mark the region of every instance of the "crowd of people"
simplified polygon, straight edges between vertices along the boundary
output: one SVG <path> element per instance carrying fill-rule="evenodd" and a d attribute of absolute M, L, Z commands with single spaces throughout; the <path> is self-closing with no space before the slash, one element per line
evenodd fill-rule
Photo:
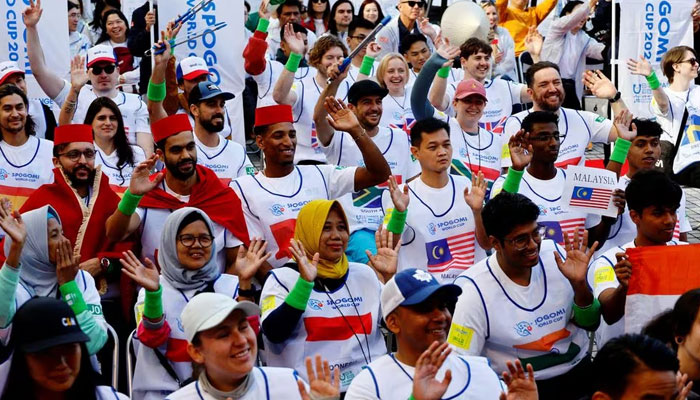
<path fill-rule="evenodd" d="M 30 0 L 23 16 L 29 66 L 41 89 L 60 109 L 60 113 L 28 95 L 24 67 L 0 59 L 0 382 L 0 399 L 443 399 L 693 399 L 700 370 L 700 288 L 679 296 L 673 309 L 648 314 L 642 332 L 625 325 L 628 286 L 637 266 L 626 251 L 633 248 L 687 245 L 690 230 L 683 183 L 697 183 L 694 165 L 679 172 L 674 159 L 688 114 L 700 107 L 695 83 L 700 65 L 693 46 L 670 46 L 659 66 L 670 85 L 662 87 L 648 59 L 625 60 L 630 73 L 645 77 L 652 91 L 654 119 L 634 118 L 613 82 L 588 62 L 610 65 L 610 0 L 480 1 L 489 34 L 454 44 L 444 36 L 424 0 L 310 0 L 262 1 L 254 12 L 245 1 L 246 35 L 226 39 L 246 41 L 241 59 L 248 83 L 245 93 L 228 93 L 212 82 L 207 61 L 194 55 L 177 60 L 171 47 L 183 24 L 172 21 L 159 33 L 158 1 L 146 2 L 127 17 L 119 0 L 67 0 L 71 76 L 59 76 L 47 61 L 37 26 L 42 20 L 41 0 Z M 616 218 L 568 208 L 563 199 L 568 166 L 585 166 L 590 143 L 615 144 L 602 166 L 618 177 L 612 197 Z M 236 132 L 229 102 L 239 95 L 249 100 L 251 132 Z M 114 385 L 109 348 L 118 344 L 135 361 Z M 609 101 L 612 119 L 583 109 L 583 95 Z M 387 15 L 392 17 L 370 44 L 361 44 Z M 689 17 L 700 23 L 700 2 Z M 148 56 L 152 41 L 163 51 Z"/>

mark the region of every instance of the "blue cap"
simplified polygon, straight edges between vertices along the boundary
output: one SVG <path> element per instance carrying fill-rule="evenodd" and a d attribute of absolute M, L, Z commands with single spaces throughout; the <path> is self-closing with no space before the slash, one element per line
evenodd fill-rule
<path fill-rule="evenodd" d="M 202 101 L 221 96 L 225 100 L 230 100 L 234 98 L 234 94 L 227 92 L 222 91 L 217 85 L 210 81 L 204 81 L 199 83 L 191 90 L 189 94 L 188 99 L 189 104 L 193 104 L 198 103 Z"/>
<path fill-rule="evenodd" d="M 399 306 L 407 306 L 419 304 L 426 300 L 438 291 L 443 291 L 446 296 L 453 298 L 457 298 L 462 292 L 461 288 L 454 284 L 446 284 L 442 285 L 428 272 L 420 269 L 410 268 L 397 273 L 392 279 L 387 282 L 382 291 L 381 296 L 381 301 L 382 313 L 385 318 Z"/>

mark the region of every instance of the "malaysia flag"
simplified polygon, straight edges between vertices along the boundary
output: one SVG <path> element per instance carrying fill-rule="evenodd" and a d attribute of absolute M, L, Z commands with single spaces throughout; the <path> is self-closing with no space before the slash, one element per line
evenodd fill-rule
<path fill-rule="evenodd" d="M 575 186 L 573 190 L 570 205 L 582 207 L 603 209 L 607 209 L 614 190 L 608 189 L 594 188 Z"/>
<path fill-rule="evenodd" d="M 428 261 L 428 272 L 435 274 L 444 272 L 450 269 L 460 269 L 465 270 L 474 264 L 475 250 L 475 236 L 474 232 L 466 232 L 431 242 L 426 243 L 426 253 Z"/>

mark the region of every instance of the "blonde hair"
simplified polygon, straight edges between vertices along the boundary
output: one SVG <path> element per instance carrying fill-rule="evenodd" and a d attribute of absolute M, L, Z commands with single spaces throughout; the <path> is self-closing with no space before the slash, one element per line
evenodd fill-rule
<path fill-rule="evenodd" d="M 401 54 L 394 52 L 385 55 L 381 61 L 379 65 L 375 74 L 376 79 L 380 86 L 386 89 L 387 87 L 384 81 L 384 75 L 387 71 L 389 67 L 389 63 L 391 60 L 398 59 L 402 62 L 405 68 L 405 82 L 407 85 L 409 78 L 409 67 L 407 62 Z"/>

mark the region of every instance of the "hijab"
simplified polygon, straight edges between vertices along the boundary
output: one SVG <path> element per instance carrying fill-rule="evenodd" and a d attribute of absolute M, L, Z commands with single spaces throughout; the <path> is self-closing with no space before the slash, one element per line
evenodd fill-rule
<path fill-rule="evenodd" d="M 320 240 L 324 225 L 332 207 L 336 206 L 347 226 L 348 226 L 347 218 L 340 203 L 334 200 L 312 200 L 303 207 L 299 212 L 296 221 L 295 233 L 294 237 L 303 244 L 308 259 L 311 260 L 314 254 L 319 252 L 320 245 Z M 339 279 L 345 275 L 348 269 L 348 261 L 347 256 L 343 253 L 342 258 L 336 262 L 320 258 L 317 267 L 318 271 L 317 274 L 319 278 Z"/>
<path fill-rule="evenodd" d="M 29 289 L 32 295 L 45 297 L 55 295 L 58 284 L 55 265 L 50 262 L 48 246 L 48 219 L 55 218 L 60 225 L 60 218 L 55 210 L 49 204 L 37 209 L 23 213 L 22 218 L 28 233 L 20 257 L 20 282 Z M 8 254 L 13 240 L 6 234 L 4 246 L 5 254 Z"/>
<path fill-rule="evenodd" d="M 212 241 L 210 258 L 202 268 L 195 270 L 190 270 L 183 268 L 178 258 L 177 249 L 177 239 L 182 221 L 192 213 L 196 213 L 200 215 L 204 221 L 209 231 L 210 235 L 214 236 L 214 230 L 212 222 L 206 213 L 197 208 L 189 207 L 184 207 L 171 213 L 166 220 L 162 232 L 159 250 L 157 256 L 162 275 L 174 288 L 182 290 L 201 289 L 209 283 L 219 277 L 221 273 L 216 261 L 216 243 Z"/>

